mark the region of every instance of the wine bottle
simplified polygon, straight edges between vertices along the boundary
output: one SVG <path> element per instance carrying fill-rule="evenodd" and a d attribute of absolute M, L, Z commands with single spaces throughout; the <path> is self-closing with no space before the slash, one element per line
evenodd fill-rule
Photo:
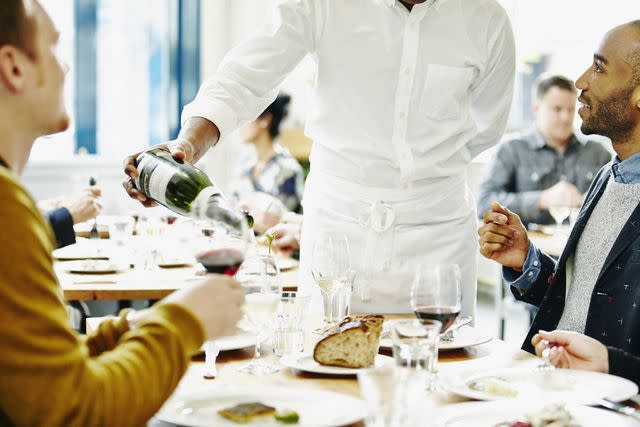
<path fill-rule="evenodd" d="M 242 225 L 241 221 L 245 221 L 249 227 L 253 227 L 253 218 L 246 212 L 240 212 L 230 207 L 220 192 L 205 173 L 196 167 L 181 160 L 175 159 L 169 152 L 156 148 L 142 153 L 136 158 L 135 165 L 138 170 L 138 176 L 134 181 L 136 188 L 148 197 L 175 212 L 182 215 L 202 219 L 208 218 L 218 221 L 233 229 L 239 230 Z"/>

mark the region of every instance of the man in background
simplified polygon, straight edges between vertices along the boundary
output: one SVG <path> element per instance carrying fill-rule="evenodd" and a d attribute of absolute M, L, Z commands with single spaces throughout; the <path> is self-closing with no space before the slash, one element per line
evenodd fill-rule
<path fill-rule="evenodd" d="M 577 99 L 574 83 L 566 77 L 556 75 L 542 77 L 535 83 L 533 112 L 536 118 L 535 126 L 530 129 L 507 140 L 500 145 L 481 184 L 478 200 L 478 213 L 488 211 L 491 201 L 496 200 L 520 216 L 524 223 L 551 224 L 555 222 L 548 212 L 550 206 L 558 205 L 578 208 L 583 204 L 585 194 L 598 170 L 611 159 L 611 154 L 599 143 L 592 141 L 580 142 L 572 131 Z"/>

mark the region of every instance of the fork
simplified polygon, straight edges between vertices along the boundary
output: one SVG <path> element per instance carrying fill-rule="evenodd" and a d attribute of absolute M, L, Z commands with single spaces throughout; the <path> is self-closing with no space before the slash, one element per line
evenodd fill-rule
<path fill-rule="evenodd" d="M 99 230 L 98 232 L 97 218 L 95 218 L 94 221 L 92 228 L 91 227 L 89 238 L 92 239 L 99 239 L 100 237 Z M 92 187 L 96 185 L 97 181 L 94 177 L 90 177 L 89 181 L 89 185 Z"/>
<path fill-rule="evenodd" d="M 460 328 L 460 327 L 464 326 L 468 324 L 472 321 L 472 316 L 463 316 L 465 317 L 458 318 L 454 324 L 445 332 L 440 336 L 440 342 L 451 342 L 454 340 L 454 336 L 453 332 Z"/>

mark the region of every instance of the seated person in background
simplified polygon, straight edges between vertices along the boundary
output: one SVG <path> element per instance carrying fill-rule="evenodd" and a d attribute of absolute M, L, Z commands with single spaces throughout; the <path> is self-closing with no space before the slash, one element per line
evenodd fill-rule
<path fill-rule="evenodd" d="M 620 363 L 629 364 L 628 371 L 640 373 L 640 357 L 627 354 L 616 348 L 608 348 L 596 339 L 576 332 L 556 330 L 551 332 L 539 331 L 532 339 L 536 354 L 541 357 L 544 348 L 551 348 L 549 357 L 552 364 L 558 368 L 577 369 L 608 373 L 610 364 L 616 365 Z"/>
<path fill-rule="evenodd" d="M 240 317 L 244 294 L 237 282 L 229 277 L 210 275 L 200 283 L 173 294 L 150 309 L 137 312 L 124 310 L 119 317 L 104 322 L 96 333 L 87 337 L 78 336 L 70 327 L 51 259 L 54 242 L 50 228 L 19 179 L 36 138 L 65 130 L 70 122 L 62 100 L 66 68 L 55 54 L 59 35 L 47 14 L 36 0 L 3 0 L 0 15 L 0 197 L 3 203 L 0 219 L 2 238 L 0 260 L 0 379 L 0 426 L 142 426 L 147 422 L 171 394 L 189 364 L 190 356 L 198 350 L 204 340 L 233 333 Z"/>
<path fill-rule="evenodd" d="M 75 233 L 73 225 L 93 219 L 98 216 L 102 208 L 100 200 L 101 192 L 101 188 L 93 186 L 85 189 L 78 193 L 67 198 L 59 197 L 38 202 L 38 208 L 47 218 L 52 227 L 58 248 L 72 244 L 76 242 Z"/>
<path fill-rule="evenodd" d="M 580 207 L 584 199 L 584 195 L 599 169 L 611 159 L 611 155 L 601 144 L 592 141 L 580 142 L 573 133 L 573 122 L 577 99 L 576 90 L 572 81 L 562 76 L 542 76 L 535 85 L 533 111 L 536 118 L 535 126 L 527 131 L 503 142 L 499 147 L 481 183 L 478 199 L 478 210 L 480 214 L 489 208 L 491 201 L 496 200 L 520 216 L 524 223 L 553 224 L 554 220 L 547 211 L 550 206 L 557 205 Z"/>
<path fill-rule="evenodd" d="M 256 157 L 250 164 L 242 166 L 241 174 L 235 185 L 234 194 L 241 202 L 255 192 L 261 192 L 266 193 L 278 199 L 290 211 L 299 212 L 301 208 L 301 201 L 304 182 L 303 169 L 297 161 L 286 149 L 276 142 L 280 132 L 280 124 L 287 115 L 287 107 L 290 101 L 290 96 L 281 93 L 255 121 L 249 123 L 240 129 L 240 135 L 242 140 L 254 146 Z"/>
<path fill-rule="evenodd" d="M 522 349 L 533 352 L 532 337 L 537 331 L 561 329 L 581 333 L 598 340 L 607 347 L 610 373 L 626 377 L 640 384 L 640 372 L 634 362 L 640 355 L 640 225 L 640 113 L 640 19 L 615 28 L 608 32 L 595 53 L 591 67 L 577 80 L 576 85 L 581 91 L 579 100 L 583 104 L 578 113 L 582 119 L 581 131 L 586 134 L 599 134 L 609 137 L 617 155 L 613 161 L 602 168 L 595 177 L 564 250 L 558 261 L 544 254 L 529 241 L 526 231 L 518 215 L 496 202 L 484 213 L 483 224 L 478 231 L 481 254 L 503 265 L 503 274 L 517 299 L 540 307 Z"/>

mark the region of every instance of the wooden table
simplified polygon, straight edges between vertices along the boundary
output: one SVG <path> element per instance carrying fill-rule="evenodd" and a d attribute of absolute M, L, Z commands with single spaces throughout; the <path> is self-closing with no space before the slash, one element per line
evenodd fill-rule
<path fill-rule="evenodd" d="M 547 254 L 557 258 L 561 255 L 568 240 L 570 229 L 563 230 L 562 229 L 559 233 L 549 234 L 537 231 L 529 231 L 528 234 L 530 241 L 537 247 Z"/>
<path fill-rule="evenodd" d="M 78 274 L 66 272 L 68 261 L 55 261 L 54 267 L 63 291 L 65 299 L 69 301 L 78 300 L 132 300 L 161 299 L 173 292 L 188 286 L 203 278 L 195 274 L 202 269 L 199 265 L 190 265 L 174 268 L 157 268 L 153 270 L 130 268 L 125 271 L 111 274 Z M 82 245 L 96 246 L 104 251 L 91 255 L 109 257 L 114 251 L 109 240 L 103 239 L 98 241 L 83 242 Z M 297 267 L 281 272 L 281 278 L 283 286 L 290 287 L 299 283 Z M 74 248 L 70 247 L 66 253 L 74 254 Z"/>

